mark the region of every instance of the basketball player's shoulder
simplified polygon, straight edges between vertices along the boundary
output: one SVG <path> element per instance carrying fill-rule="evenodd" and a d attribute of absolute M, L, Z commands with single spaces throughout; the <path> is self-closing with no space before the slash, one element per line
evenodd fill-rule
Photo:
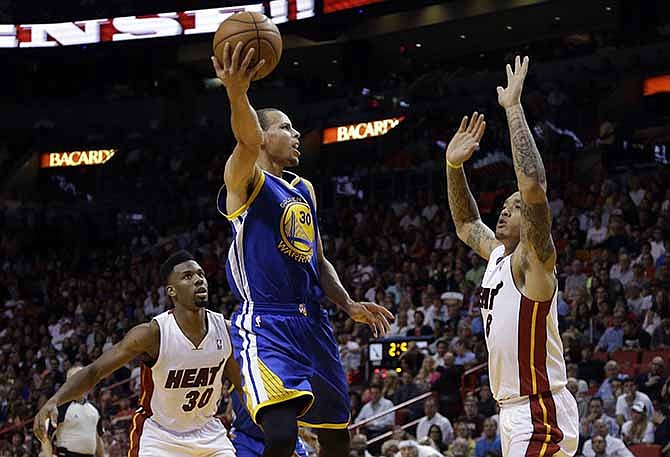
<path fill-rule="evenodd" d="M 505 250 L 505 246 L 503 244 L 499 244 L 501 245 L 496 246 L 491 252 L 489 259 L 489 261 L 493 261 L 497 264 L 498 263 L 503 259 L 504 259 Z"/>

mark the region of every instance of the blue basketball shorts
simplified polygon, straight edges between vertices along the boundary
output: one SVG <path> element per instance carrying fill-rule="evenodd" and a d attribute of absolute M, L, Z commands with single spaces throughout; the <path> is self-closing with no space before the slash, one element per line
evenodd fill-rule
<path fill-rule="evenodd" d="M 350 419 L 348 388 L 337 345 L 326 312 L 317 305 L 295 304 L 271 304 L 243 303 L 232 317 L 231 336 L 236 360 L 240 366 L 246 405 L 254 422 L 258 423 L 257 415 L 263 408 L 295 399 L 301 399 L 304 405 L 298 415 L 298 424 L 305 427 L 343 429 L 348 426 Z"/>

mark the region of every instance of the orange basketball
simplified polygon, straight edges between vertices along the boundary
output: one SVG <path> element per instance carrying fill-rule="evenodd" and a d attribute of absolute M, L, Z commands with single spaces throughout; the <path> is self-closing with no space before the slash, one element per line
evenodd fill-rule
<path fill-rule="evenodd" d="M 240 54 L 239 63 L 243 60 L 250 48 L 254 48 L 255 52 L 249 68 L 253 68 L 262 58 L 266 62 L 253 79 L 258 80 L 264 78 L 272 72 L 279 62 L 283 48 L 281 35 L 275 24 L 263 14 L 255 12 L 240 12 L 234 14 L 221 23 L 214 36 L 213 43 L 213 53 L 223 63 L 223 54 L 226 41 L 230 42 L 230 51 L 231 55 L 238 42 L 244 43 Z"/>

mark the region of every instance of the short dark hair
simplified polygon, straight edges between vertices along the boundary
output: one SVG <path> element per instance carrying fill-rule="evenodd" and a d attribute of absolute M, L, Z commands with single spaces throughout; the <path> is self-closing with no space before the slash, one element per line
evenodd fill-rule
<path fill-rule="evenodd" d="M 175 266 L 184 262 L 192 260 L 195 260 L 194 256 L 189 252 L 185 250 L 180 250 L 170 255 L 160 267 L 160 279 L 163 285 L 167 285 L 168 279 L 173 270 Z"/>
<path fill-rule="evenodd" d="M 602 405 L 603 407 L 604 403 L 601 397 L 597 396 L 595 396 L 591 398 L 590 402 L 591 402 L 595 401 L 600 403 L 601 407 Z"/>
<path fill-rule="evenodd" d="M 264 108 L 262 109 L 256 110 L 256 114 L 258 118 L 261 129 L 265 132 L 270 126 L 270 118 L 269 114 L 272 112 L 279 112 L 280 110 L 273 108 Z"/>

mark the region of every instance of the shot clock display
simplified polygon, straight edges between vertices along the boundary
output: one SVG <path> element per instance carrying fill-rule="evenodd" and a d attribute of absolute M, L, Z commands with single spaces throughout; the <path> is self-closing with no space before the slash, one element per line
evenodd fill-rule
<path fill-rule="evenodd" d="M 369 345 L 369 361 L 372 368 L 393 369 L 398 369 L 400 366 L 400 357 L 409 350 L 412 344 L 415 344 L 419 349 L 427 347 L 432 338 L 424 337 L 393 337 L 395 338 L 378 339 L 370 340 Z"/>

